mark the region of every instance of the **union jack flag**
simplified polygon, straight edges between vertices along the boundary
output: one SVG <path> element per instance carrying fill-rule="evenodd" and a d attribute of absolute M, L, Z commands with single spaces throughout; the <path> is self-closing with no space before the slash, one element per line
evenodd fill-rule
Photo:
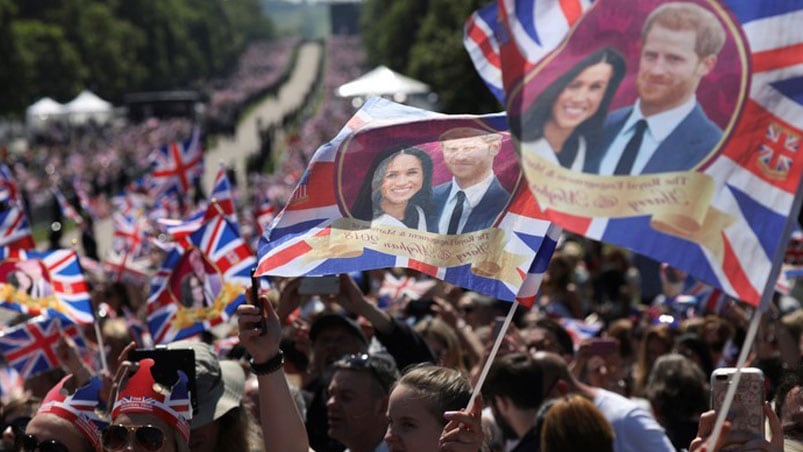
<path fill-rule="evenodd" d="M 419 300 L 424 294 L 435 286 L 436 281 L 431 279 L 419 279 L 413 276 L 402 275 L 398 277 L 389 272 L 386 272 L 378 292 L 379 298 L 387 298 L 392 303 L 406 297 L 410 300 Z"/>
<path fill-rule="evenodd" d="M 109 279 L 116 282 L 125 282 L 137 285 L 145 283 L 150 276 L 147 260 L 142 258 L 134 259 L 131 253 L 117 253 L 112 250 L 106 258 L 101 263 L 102 270 Z"/>
<path fill-rule="evenodd" d="M 250 269 L 257 263 L 252 251 L 221 214 L 207 220 L 198 230 L 189 235 L 186 243 L 177 243 L 151 281 L 151 288 L 147 306 L 148 326 L 155 343 L 166 343 L 192 336 L 226 321 L 232 316 L 238 305 L 244 302 L 243 288 L 250 286 Z M 205 270 L 203 276 L 204 305 L 196 307 L 188 304 L 184 296 L 186 278 L 190 276 L 193 254 L 201 254 Z M 207 290 L 207 283 L 216 287 Z"/>
<path fill-rule="evenodd" d="M 216 177 L 209 204 L 200 207 L 186 218 L 182 220 L 160 219 L 157 221 L 165 227 L 166 231 L 172 236 L 175 241 L 180 241 L 202 226 L 204 222 L 222 213 L 238 235 L 240 230 L 230 182 L 226 174 L 225 167 L 221 164 L 220 168 Z"/>
<path fill-rule="evenodd" d="M 601 323 L 593 323 L 571 318 L 560 318 L 556 320 L 569 334 L 572 339 L 575 351 L 576 351 L 584 340 L 590 339 L 598 336 L 603 326 Z"/>
<path fill-rule="evenodd" d="M 62 213 L 65 217 L 73 221 L 78 224 L 82 223 L 83 219 L 65 197 L 61 191 L 61 190 L 57 188 L 53 188 L 52 193 L 56 199 Z"/>
<path fill-rule="evenodd" d="M 153 168 L 151 175 L 151 188 L 154 193 L 160 193 L 175 187 L 180 193 L 188 193 L 193 184 L 203 175 L 203 150 L 200 143 L 200 128 L 195 127 L 190 138 L 182 142 L 172 142 L 155 150 L 151 157 Z"/>
<path fill-rule="evenodd" d="M 95 209 L 93 205 L 92 199 L 87 190 L 84 182 L 77 177 L 73 179 L 73 188 L 82 210 L 93 219 L 97 219 L 97 214 Z"/>
<path fill-rule="evenodd" d="M 238 235 L 240 231 L 239 224 L 237 217 L 236 204 L 231 183 L 227 175 L 225 167 L 221 164 L 218 171 L 210 198 L 212 204 L 217 203 L 222 213 L 229 223 Z"/>
<path fill-rule="evenodd" d="M 504 105 L 505 99 L 504 88 L 502 84 L 502 77 L 499 53 L 499 43 L 500 37 L 495 36 L 495 32 L 504 30 L 497 25 L 498 18 L 497 5 L 494 3 L 472 13 L 465 25 L 464 32 L 464 45 L 478 73 L 494 96 Z"/>
<path fill-rule="evenodd" d="M 94 318 L 89 289 L 80 266 L 77 253 L 73 250 L 59 249 L 42 252 L 36 251 L 21 251 L 0 247 L 0 303 L 1 307 L 32 315 L 45 314 L 81 324 L 93 323 Z"/>
<path fill-rule="evenodd" d="M 427 231 L 405 233 L 405 239 L 399 238 L 391 231 L 388 239 L 376 237 L 376 231 L 384 231 L 383 227 L 354 226 L 353 236 L 343 224 L 357 224 L 342 193 L 350 189 L 352 208 L 371 195 L 372 189 L 363 190 L 360 185 L 371 181 L 371 175 L 360 176 L 357 172 L 338 173 L 353 148 L 354 163 L 375 161 L 396 146 L 416 147 L 435 161 L 431 185 L 445 187 L 452 177 L 442 159 L 440 136 L 449 130 L 479 128 L 488 139 L 500 136 L 500 150 L 494 162 L 494 172 L 498 180 L 517 180 L 519 172 L 506 132 L 507 124 L 503 115 L 471 116 L 449 116 L 400 105 L 375 97 L 363 106 L 333 140 L 318 149 L 288 204 L 274 223 L 273 228 L 260 240 L 258 275 L 325 275 L 379 268 L 410 268 L 460 286 L 513 302 L 534 260 L 536 252 L 542 247 L 549 223 L 528 215 L 529 210 L 523 201 L 529 192 L 520 185 L 511 188 L 508 204 L 495 206 L 500 214 L 479 236 L 464 237 L 465 242 Z M 498 239 L 493 245 L 477 243 L 475 247 L 465 245 L 471 241 L 493 235 Z M 363 165 L 364 171 L 371 172 L 370 165 Z M 492 271 L 480 269 L 486 264 Z"/>
<path fill-rule="evenodd" d="M 80 331 L 76 325 L 57 318 L 46 317 L 40 316 L 0 333 L 0 351 L 11 366 L 15 368 L 23 378 L 27 379 L 50 370 L 57 368 L 61 365 L 57 353 L 57 347 L 61 336 L 67 336 L 73 339 L 80 350 L 86 350 L 86 345 Z"/>
<path fill-rule="evenodd" d="M 129 217 L 117 212 L 113 216 L 113 225 L 114 227 L 112 245 L 112 249 L 116 254 L 127 255 L 136 258 L 143 256 L 145 252 L 150 229 L 143 217 Z"/>
<path fill-rule="evenodd" d="M 715 232 L 707 222 L 705 233 L 680 235 L 677 229 L 655 227 L 650 215 L 623 216 L 617 213 L 590 215 L 554 208 L 541 197 L 537 200 L 545 218 L 586 237 L 623 246 L 682 270 L 736 298 L 755 305 L 775 284 L 769 280 L 775 262 L 779 262 L 799 201 L 795 199 L 803 166 L 803 159 L 780 156 L 794 154 L 803 125 L 803 51 L 803 35 L 797 25 L 803 17 L 803 3 L 792 1 L 758 2 L 722 0 L 704 7 L 722 23 L 727 24 L 725 45 L 719 56 L 716 70 L 702 79 L 696 97 L 725 132 L 717 151 L 688 173 L 714 184 L 708 209 L 722 219 Z M 663 4 L 664 0 L 626 1 L 500 0 L 495 31 L 509 116 L 518 120 L 544 89 L 580 60 L 600 47 L 612 47 L 628 57 L 627 72 L 611 104 L 611 110 L 632 104 L 641 30 L 646 14 Z M 515 124 L 521 131 L 533 124 Z"/>
<path fill-rule="evenodd" d="M 19 249 L 30 249 L 34 247 L 32 232 L 29 221 L 25 212 L 24 202 L 21 194 L 13 178 L 10 170 L 6 164 L 0 164 L 0 246 L 11 247 Z"/>
<path fill-rule="evenodd" d="M 784 130 L 775 123 L 770 123 L 767 129 L 766 140 L 760 145 L 759 160 L 766 172 L 780 178 L 784 178 L 789 171 L 799 146 L 799 136 Z"/>

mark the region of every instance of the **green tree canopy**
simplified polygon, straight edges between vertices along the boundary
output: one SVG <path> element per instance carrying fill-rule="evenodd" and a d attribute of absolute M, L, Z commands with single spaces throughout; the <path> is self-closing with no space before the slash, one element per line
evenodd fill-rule
<path fill-rule="evenodd" d="M 113 101 L 120 101 L 125 92 L 192 87 L 196 82 L 223 75 L 232 68 L 249 40 L 270 38 L 274 30 L 269 19 L 262 14 L 259 0 L 214 1 L 204 0 L 29 0 L 24 1 L 0 0 L 0 78 L 0 115 L 20 115 L 25 107 L 37 98 L 50 96 L 62 101 L 69 100 L 86 87 Z"/>
<path fill-rule="evenodd" d="M 470 14 L 488 2 L 477 0 L 413 0 L 404 2 L 384 0 L 364 0 L 362 16 L 363 36 L 369 59 L 374 64 L 382 64 L 428 83 L 439 96 L 442 110 L 449 113 L 484 113 L 498 111 L 502 108 L 482 82 L 463 46 L 463 27 Z"/>

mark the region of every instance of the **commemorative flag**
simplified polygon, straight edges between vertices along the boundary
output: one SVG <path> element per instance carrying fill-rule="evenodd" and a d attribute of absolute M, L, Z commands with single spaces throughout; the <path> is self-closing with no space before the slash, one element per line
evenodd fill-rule
<path fill-rule="evenodd" d="M 34 316 L 43 314 L 64 319 L 81 324 L 93 323 L 94 316 L 90 298 L 89 288 L 80 266 L 77 253 L 73 250 L 59 249 L 41 252 L 37 251 L 22 251 L 5 248 L 0 248 L 0 307 L 6 308 Z"/>
<path fill-rule="evenodd" d="M 39 316 L 27 322 L 0 332 L 0 351 L 10 365 L 17 370 L 22 378 L 26 379 L 53 369 L 58 368 L 61 364 L 58 357 L 57 348 L 61 336 L 71 337 L 81 351 L 86 349 L 86 344 L 77 326 L 70 322 L 58 318 Z"/>
<path fill-rule="evenodd" d="M 317 150 L 290 200 L 269 231 L 260 241 L 258 275 L 323 275 L 390 267 L 410 268 L 460 286 L 513 302 L 534 261 L 549 226 L 548 222 L 531 217 L 522 201 L 528 194 L 519 170 L 503 114 L 481 116 L 437 114 L 375 98 L 369 100 L 348 122 L 334 139 Z"/>
<path fill-rule="evenodd" d="M 664 0 L 614 1 L 500 0 L 493 34 L 499 53 L 509 123 L 530 189 L 544 218 L 590 238 L 622 246 L 685 271 L 736 298 L 756 305 L 768 289 L 774 262 L 780 262 L 799 203 L 798 190 L 803 160 L 796 157 L 803 125 L 803 30 L 798 25 L 803 17 L 803 4 L 795 1 L 751 2 L 740 0 Z"/>
<path fill-rule="evenodd" d="M 226 321 L 232 316 L 238 305 L 244 302 L 243 288 L 250 286 L 250 269 L 257 263 L 252 251 L 222 215 L 218 214 L 208 220 L 197 230 L 188 236 L 185 241 L 176 244 L 167 256 L 161 267 L 151 281 L 151 288 L 147 303 L 148 326 L 155 344 L 167 343 L 195 335 Z"/>

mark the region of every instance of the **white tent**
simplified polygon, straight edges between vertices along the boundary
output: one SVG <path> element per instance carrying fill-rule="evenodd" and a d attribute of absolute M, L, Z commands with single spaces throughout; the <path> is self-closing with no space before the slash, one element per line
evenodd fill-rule
<path fill-rule="evenodd" d="M 425 94 L 430 92 L 429 86 L 422 82 L 400 74 L 384 66 L 380 66 L 353 80 L 338 87 L 336 91 L 337 95 L 344 98 L 349 97 L 390 96 L 404 96 L 416 94 Z"/>
<path fill-rule="evenodd" d="M 40 128 L 48 122 L 54 120 L 62 119 L 66 111 L 65 107 L 61 104 L 49 97 L 44 97 L 28 107 L 26 111 L 26 125 L 30 128 Z"/>
<path fill-rule="evenodd" d="M 81 124 L 91 119 L 99 123 L 103 123 L 107 122 L 111 119 L 113 111 L 113 107 L 111 103 L 107 102 L 88 90 L 84 90 L 74 99 L 65 105 L 66 112 L 71 123 L 76 124 Z"/>

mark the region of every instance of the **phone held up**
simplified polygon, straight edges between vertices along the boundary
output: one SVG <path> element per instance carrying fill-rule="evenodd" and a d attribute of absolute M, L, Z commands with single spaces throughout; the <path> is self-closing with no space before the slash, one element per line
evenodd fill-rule
<path fill-rule="evenodd" d="M 765 401 L 765 380 L 763 372 L 758 368 L 746 367 L 741 370 L 741 377 L 727 418 L 732 424 L 732 430 L 746 432 L 764 437 L 764 426 L 765 422 L 763 408 Z M 736 368 L 718 368 L 711 374 L 711 401 L 712 409 L 719 411 L 723 404 L 728 387 L 732 384 L 733 378 L 736 372 Z"/>
<path fill-rule="evenodd" d="M 264 317 L 264 306 L 262 306 L 262 302 L 259 296 L 260 287 L 260 282 L 259 278 L 255 274 L 256 268 L 252 268 L 250 273 L 251 281 L 251 298 L 252 304 L 258 307 L 262 316 L 259 327 L 261 332 L 260 334 L 263 335 L 267 332 L 267 323 Z"/>
<path fill-rule="evenodd" d="M 306 276 L 302 278 L 298 288 L 298 293 L 301 295 L 337 295 L 340 291 L 340 281 L 338 275 L 331 275 L 327 276 Z"/>

